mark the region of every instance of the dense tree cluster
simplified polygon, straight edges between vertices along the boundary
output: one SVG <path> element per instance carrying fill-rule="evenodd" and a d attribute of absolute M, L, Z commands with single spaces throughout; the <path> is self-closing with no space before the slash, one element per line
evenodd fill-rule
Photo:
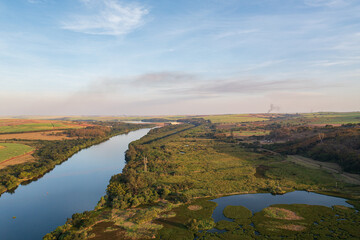
<path fill-rule="evenodd" d="M 103 137 L 107 135 L 111 130 L 111 128 L 110 127 L 100 126 L 89 126 L 85 128 L 75 129 L 71 129 L 66 131 L 67 136 L 72 137 L 81 137 L 81 138 L 85 137 L 89 138 L 99 137 Z"/>
<path fill-rule="evenodd" d="M 152 129 L 149 134 L 139 140 L 132 142 L 129 146 L 129 148 L 126 153 L 126 158 L 127 164 L 123 170 L 123 173 L 116 175 L 111 178 L 110 183 L 107 188 L 106 195 L 107 204 L 111 207 L 119 208 L 123 209 L 153 202 L 161 198 L 165 198 L 168 200 L 175 202 L 185 202 L 189 199 L 181 194 L 181 190 L 187 189 L 191 187 L 191 184 L 181 183 L 174 184 L 171 186 L 156 185 L 156 178 L 158 173 L 165 172 L 171 173 L 172 167 L 161 162 L 161 164 L 156 164 L 156 162 L 167 158 L 165 148 L 160 151 L 148 151 L 155 147 L 151 143 L 164 139 L 175 134 L 177 134 L 194 127 L 194 125 L 188 124 L 183 124 L 174 126 L 170 125 L 165 127 Z M 144 163 L 144 157 L 149 160 L 147 168 L 145 172 Z M 158 169 L 159 166 L 163 169 Z"/>
<path fill-rule="evenodd" d="M 202 118 L 189 118 L 187 119 L 180 119 L 176 121 L 179 122 L 185 123 L 189 124 L 192 124 L 196 126 L 198 126 L 204 124 L 208 124 L 212 122 L 210 120 L 206 120 Z"/>
<path fill-rule="evenodd" d="M 272 131 L 269 138 L 280 139 L 288 138 L 289 141 L 279 144 L 274 144 L 266 147 L 281 153 L 290 154 L 300 154 L 320 161 L 337 163 L 342 167 L 344 171 L 355 173 L 360 173 L 360 126 L 355 124 L 349 124 L 338 127 L 329 126 L 312 128 L 306 127 L 300 127 L 296 129 L 289 129 L 285 130 L 279 129 Z"/>
<path fill-rule="evenodd" d="M 152 118 L 148 119 L 143 119 L 140 121 L 145 122 L 160 122 L 158 123 L 163 122 L 171 122 L 171 120 L 163 118 Z"/>

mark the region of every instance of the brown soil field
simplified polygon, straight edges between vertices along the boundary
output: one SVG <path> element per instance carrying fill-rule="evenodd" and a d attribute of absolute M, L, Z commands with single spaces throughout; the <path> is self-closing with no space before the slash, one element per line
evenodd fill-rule
<path fill-rule="evenodd" d="M 2 169 L 8 166 L 19 164 L 27 162 L 31 162 L 35 161 L 35 159 L 32 155 L 33 152 L 34 154 L 34 151 L 32 151 L 25 154 L 18 156 L 12 158 L 4 161 L 0 163 L 0 169 Z"/>
<path fill-rule="evenodd" d="M 118 239 L 129 239 L 125 237 L 125 230 L 114 224 L 114 222 L 101 222 L 99 223 L 98 223 L 93 226 L 91 232 L 90 230 L 91 239 L 95 240 Z M 108 230 L 111 229 L 111 231 Z"/>
<path fill-rule="evenodd" d="M 13 139 L 33 140 L 57 140 L 70 139 L 74 139 L 69 137 L 68 137 L 65 135 L 58 136 L 52 135 L 51 134 L 61 133 L 64 131 L 44 131 L 42 132 L 34 132 L 24 133 L 4 134 L 0 134 L 0 140 Z"/>

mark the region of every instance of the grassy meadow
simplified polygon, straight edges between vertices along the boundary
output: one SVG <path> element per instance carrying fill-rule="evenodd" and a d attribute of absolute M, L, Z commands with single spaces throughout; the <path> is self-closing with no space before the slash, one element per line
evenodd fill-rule
<path fill-rule="evenodd" d="M 267 114 L 230 114 L 226 115 L 213 115 L 199 116 L 202 118 L 209 120 L 213 123 L 235 123 L 252 122 L 265 121 L 269 119 L 266 115 Z"/>
<path fill-rule="evenodd" d="M 337 125 L 352 123 L 360 123 L 360 112 L 353 112 L 349 113 L 318 113 L 302 114 L 306 119 L 310 119 L 311 120 L 311 124 L 339 124 Z"/>
<path fill-rule="evenodd" d="M 256 131 L 233 131 L 232 133 L 234 137 L 240 136 L 241 137 L 258 136 L 263 136 L 268 135 L 270 131 L 266 130 L 262 131 L 257 130 L 259 131 L 254 130 Z"/>

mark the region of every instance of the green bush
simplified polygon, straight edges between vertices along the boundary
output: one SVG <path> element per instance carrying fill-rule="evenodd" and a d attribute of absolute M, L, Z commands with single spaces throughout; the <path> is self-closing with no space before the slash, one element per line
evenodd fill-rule
<path fill-rule="evenodd" d="M 248 219 L 252 216 L 252 212 L 248 209 L 246 207 L 240 206 L 232 206 L 228 205 L 228 207 L 227 205 L 223 211 L 224 216 L 228 218 L 235 219 Z"/>

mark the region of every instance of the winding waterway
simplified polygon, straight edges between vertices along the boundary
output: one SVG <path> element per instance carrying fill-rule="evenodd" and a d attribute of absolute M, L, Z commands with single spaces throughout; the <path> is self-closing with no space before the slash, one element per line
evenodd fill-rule
<path fill-rule="evenodd" d="M 47 233 L 55 229 L 56 227 L 65 223 L 66 219 L 71 217 L 73 213 L 94 209 L 101 196 L 105 195 L 105 190 L 111 176 L 117 173 L 120 173 L 125 165 L 125 153 L 129 143 L 140 138 L 148 133 L 149 129 L 142 129 L 114 137 L 107 141 L 89 148 L 82 150 L 41 178 L 27 185 L 22 185 L 17 188 L 13 194 L 9 193 L 4 193 L 0 198 L 0 238 L 8 240 L 24 240 L 41 239 Z"/>

